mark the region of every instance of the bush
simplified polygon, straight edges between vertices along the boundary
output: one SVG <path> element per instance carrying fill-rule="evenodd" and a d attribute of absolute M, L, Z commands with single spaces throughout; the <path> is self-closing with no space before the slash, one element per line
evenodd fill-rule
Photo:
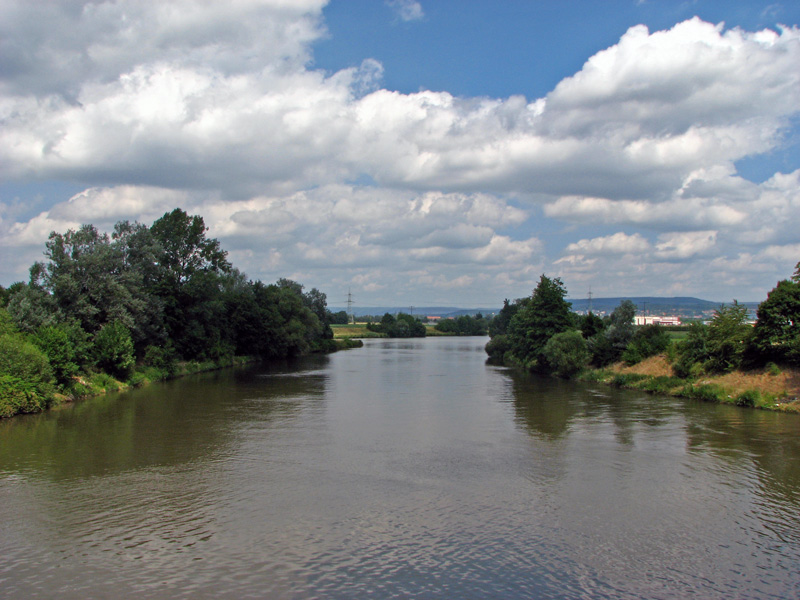
<path fill-rule="evenodd" d="M 588 340 L 588 347 L 591 354 L 591 360 L 592 364 L 598 367 L 605 367 L 615 362 L 617 356 L 611 340 L 604 332 L 600 332 Z"/>
<path fill-rule="evenodd" d="M 120 382 L 115 379 L 110 375 L 106 373 L 97 373 L 92 376 L 90 380 L 90 387 L 97 391 L 114 392 L 119 391 L 121 387 Z"/>
<path fill-rule="evenodd" d="M 0 375 L 0 417 L 9 417 L 19 413 L 30 413 L 42 411 L 49 406 L 51 398 L 43 395 L 34 383 L 9 375 Z"/>
<path fill-rule="evenodd" d="M 511 350 L 511 344 L 507 334 L 498 334 L 491 339 L 485 346 L 485 350 L 491 360 L 502 362 L 505 354 Z"/>
<path fill-rule="evenodd" d="M 754 407 L 760 404 L 762 399 L 759 391 L 755 390 L 747 390 L 739 395 L 736 400 L 736 405 L 739 406 L 750 407 Z"/>
<path fill-rule="evenodd" d="M 773 376 L 777 376 L 781 374 L 781 369 L 773 362 L 769 362 L 766 366 L 766 370 L 769 375 Z"/>
<path fill-rule="evenodd" d="M 18 333 L 18 331 L 12 320 L 11 316 L 5 308 L 0 308 L 0 335 Z"/>
<path fill-rule="evenodd" d="M 125 380 L 129 375 L 135 363 L 134 358 L 134 346 L 128 329 L 119 321 L 115 321 L 102 327 L 95 337 L 94 346 L 97 366 L 110 374 Z"/>
<path fill-rule="evenodd" d="M 709 356 L 705 366 L 709 371 L 722 372 L 730 372 L 741 367 L 744 356 L 754 329 L 747 324 L 747 308 L 735 300 L 732 305 L 720 307 L 715 313 L 714 318 L 708 328 L 707 344 Z"/>
<path fill-rule="evenodd" d="M 610 382 L 610 385 L 622 388 L 631 386 L 635 383 L 647 378 L 647 375 L 632 373 L 619 373 L 621 374 L 616 374 Z"/>
<path fill-rule="evenodd" d="M 687 391 L 688 397 L 705 402 L 713 402 L 720 403 L 725 402 L 727 396 L 724 390 L 720 386 L 713 384 L 702 384 L 704 385 L 691 386 Z"/>
<path fill-rule="evenodd" d="M 627 364 L 632 365 L 652 356 L 662 353 L 670 346 L 671 341 L 668 333 L 660 325 L 646 325 L 636 330 L 631 340 L 622 354 L 622 358 Z"/>
<path fill-rule="evenodd" d="M 9 411 L 24 412 L 34 412 L 47 407 L 53 400 L 53 374 L 46 355 L 35 345 L 19 334 L 0 335 L 0 376 L 6 376 L 3 386 L 3 416 L 10 416 Z"/>
<path fill-rule="evenodd" d="M 131 376 L 127 382 L 128 385 L 133 388 L 141 387 L 150 381 L 144 373 L 140 372 L 136 372 Z"/>
<path fill-rule="evenodd" d="M 654 393 L 668 393 L 680 386 L 684 383 L 682 379 L 676 377 L 664 376 L 658 376 L 660 377 L 655 377 L 645 382 L 641 387 L 643 390 Z"/>
<path fill-rule="evenodd" d="M 174 351 L 171 347 L 151 346 L 146 347 L 143 362 L 147 367 L 152 367 L 165 374 L 166 377 L 171 377 L 177 371 L 177 362 Z"/>
<path fill-rule="evenodd" d="M 57 381 L 62 385 L 67 383 L 79 370 L 75 360 L 75 348 L 65 327 L 58 325 L 40 327 L 33 338 L 33 342 L 46 354 Z"/>
<path fill-rule="evenodd" d="M 580 371 L 588 364 L 590 357 L 586 342 L 579 331 L 568 331 L 554 335 L 545 345 L 542 351 L 542 357 L 546 363 L 551 373 L 559 377 L 568 378 Z"/>
<path fill-rule="evenodd" d="M 695 323 L 690 326 L 688 334 L 686 338 L 677 343 L 677 350 L 679 354 L 679 358 L 673 365 L 673 370 L 678 377 L 687 378 L 699 376 L 703 370 L 702 366 L 708 359 L 710 355 L 708 345 L 708 335 L 709 331 L 708 326 L 701 323 Z"/>

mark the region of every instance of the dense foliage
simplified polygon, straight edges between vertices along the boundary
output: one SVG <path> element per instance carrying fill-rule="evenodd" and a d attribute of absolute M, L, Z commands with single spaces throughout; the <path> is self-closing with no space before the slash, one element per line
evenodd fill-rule
<path fill-rule="evenodd" d="M 505 302 L 503 308 L 489 325 L 488 331 L 491 338 L 485 349 L 491 360 L 561 377 L 573 376 L 588 365 L 602 367 L 621 361 L 631 365 L 655 355 L 664 354 L 668 356 L 676 376 L 685 379 L 694 379 L 704 374 L 725 373 L 739 369 L 761 367 L 771 362 L 800 366 L 800 262 L 792 278 L 778 283 L 758 309 L 755 327 L 748 320 L 747 308 L 736 301 L 718 308 L 709 324 L 694 323 L 683 340 L 674 343 L 665 328 L 655 325 L 636 327 L 634 321 L 636 307 L 630 300 L 623 300 L 612 314 L 602 319 L 592 313 L 580 316 L 571 313 L 564 286 L 560 279 L 542 276 L 531 297 Z"/>
<path fill-rule="evenodd" d="M 46 260 L 32 265 L 28 283 L 15 283 L 0 294 L 2 305 L 0 323 L 0 414 L 5 415 L 42 409 L 52 402 L 54 392 L 75 396 L 86 390 L 83 381 L 102 372 L 124 381 L 134 377 L 135 369 L 146 368 L 151 376 L 164 377 L 175 373 L 177 361 L 213 361 L 222 365 L 236 355 L 275 359 L 329 348 L 333 336 L 325 294 L 315 289 L 305 292 L 301 284 L 284 278 L 271 285 L 249 280 L 229 263 L 217 240 L 208 238 L 203 218 L 175 208 L 149 226 L 125 221 L 117 223 L 111 235 L 99 232 L 92 224 L 62 233 L 52 232 L 44 247 Z"/>
<path fill-rule="evenodd" d="M 426 337 L 426 330 L 424 325 L 417 319 L 411 315 L 402 312 L 395 316 L 386 312 L 379 323 L 368 323 L 366 328 L 370 331 L 382 334 L 391 338 L 401 338 L 422 337 Z"/>
<path fill-rule="evenodd" d="M 510 320 L 507 329 L 512 354 L 515 359 L 532 370 L 547 370 L 547 362 L 542 353 L 547 342 L 555 335 L 573 329 L 574 322 L 570 309 L 571 305 L 565 299 L 567 293 L 562 281 L 556 277 L 552 279 L 542 275 L 530 301 L 523 304 Z"/>
<path fill-rule="evenodd" d="M 436 330 L 445 333 L 462 336 L 483 336 L 487 334 L 489 322 L 480 312 L 476 316 L 464 315 L 454 318 L 440 319 L 433 328 Z"/>

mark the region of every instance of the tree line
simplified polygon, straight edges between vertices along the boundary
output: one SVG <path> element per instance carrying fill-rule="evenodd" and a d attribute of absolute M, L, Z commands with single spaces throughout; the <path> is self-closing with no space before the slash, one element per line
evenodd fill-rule
<path fill-rule="evenodd" d="M 76 397 L 87 392 L 88 381 L 103 381 L 101 375 L 135 383 L 145 378 L 165 378 L 175 373 L 179 363 L 189 361 L 224 364 L 236 356 L 276 359 L 333 349 L 332 316 L 327 309 L 326 295 L 313 287 L 308 293 L 300 283 L 284 278 L 271 285 L 251 280 L 231 265 L 218 240 L 208 237 L 203 218 L 176 208 L 149 225 L 119 221 L 110 236 L 90 224 L 64 233 L 52 232 L 46 243 L 45 260 L 31 266 L 29 282 L 19 282 L 0 290 L 0 416 L 39 410 L 48 406 L 58 394 Z"/>
<path fill-rule="evenodd" d="M 492 360 L 538 372 L 571 378 L 587 366 L 603 367 L 621 360 L 631 365 L 648 357 L 667 352 L 676 375 L 682 378 L 696 378 L 706 373 L 720 373 L 766 366 L 770 363 L 800 366 L 800 261 L 792 277 L 779 282 L 758 307 L 755 325 L 747 323 L 747 308 L 735 301 L 716 310 L 711 322 L 692 324 L 685 339 L 674 344 L 665 329 L 657 325 L 634 327 L 635 304 L 628 300 L 623 301 L 608 317 L 601 318 L 591 312 L 585 315 L 575 315 L 566 299 L 567 292 L 562 280 L 542 275 L 531 297 L 505 302 L 502 309 L 489 325 L 490 340 L 485 349 Z"/>

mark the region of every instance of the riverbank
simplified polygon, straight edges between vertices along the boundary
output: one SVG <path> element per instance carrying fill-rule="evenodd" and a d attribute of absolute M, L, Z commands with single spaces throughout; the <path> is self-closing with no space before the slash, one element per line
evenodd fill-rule
<path fill-rule="evenodd" d="M 191 375 L 255 363 L 262 359 L 256 357 L 241 356 L 212 361 L 180 361 L 166 369 L 149 366 L 140 366 L 125 382 L 105 373 L 93 373 L 74 376 L 69 386 L 69 393 L 53 392 L 44 405 L 32 404 L 24 394 L 0 394 L 0 418 L 9 418 L 19 414 L 28 414 L 46 411 L 79 400 L 99 396 L 107 393 L 120 392 L 154 383 L 175 379 Z M 328 344 L 323 345 L 316 353 L 329 353 L 363 346 L 362 340 L 345 338 L 330 340 Z"/>
<path fill-rule="evenodd" d="M 331 325 L 334 335 L 334 339 L 358 339 L 381 338 L 387 337 L 386 335 L 368 330 L 366 323 L 356 323 L 344 325 Z M 447 336 L 455 335 L 453 334 L 436 330 L 434 324 L 425 324 L 426 332 L 426 337 Z"/>
<path fill-rule="evenodd" d="M 664 355 L 657 355 L 630 367 L 621 362 L 606 369 L 588 369 L 579 376 L 579 380 L 600 382 L 611 386 L 712 402 L 794 413 L 800 413 L 800 370 L 774 367 L 750 371 L 739 371 L 717 375 L 706 375 L 695 380 L 687 380 L 676 377 L 668 360 Z"/>

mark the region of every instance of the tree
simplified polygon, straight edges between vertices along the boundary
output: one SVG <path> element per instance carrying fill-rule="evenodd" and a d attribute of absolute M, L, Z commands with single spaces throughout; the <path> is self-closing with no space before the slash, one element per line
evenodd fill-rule
<path fill-rule="evenodd" d="M 206 238 L 207 228 L 202 217 L 197 215 L 191 216 L 181 209 L 176 207 L 172 212 L 166 213 L 151 226 L 150 232 L 159 245 L 158 256 L 161 275 L 170 283 L 173 288 L 177 288 L 187 283 L 195 273 L 202 271 L 223 272 L 229 271 L 231 266 L 226 257 L 228 252 L 221 250 L 219 240 Z"/>
<path fill-rule="evenodd" d="M 395 338 L 426 337 L 426 328 L 421 322 L 411 315 L 401 312 L 395 317 L 389 313 L 385 313 L 379 324 L 367 323 L 368 330 L 384 334 L 388 337 Z"/>
<path fill-rule="evenodd" d="M 733 371 L 741 366 L 743 357 L 753 330 L 747 323 L 747 307 L 734 300 L 732 305 L 722 306 L 717 310 L 708 328 L 707 345 L 709 356 L 706 366 L 710 371 L 725 372 Z"/>
<path fill-rule="evenodd" d="M 529 302 L 519 309 L 508 324 L 508 333 L 513 355 L 519 361 L 530 368 L 539 368 L 542 350 L 550 338 L 571 328 L 573 322 L 570 310 L 571 304 L 565 300 L 567 292 L 562 281 L 558 278 L 549 278 L 543 274 Z"/>
<path fill-rule="evenodd" d="M 691 376 L 695 373 L 702 372 L 703 366 L 708 359 L 709 355 L 708 342 L 708 326 L 700 322 L 695 322 L 690 326 L 687 337 L 678 343 L 678 349 L 679 357 L 677 361 L 673 366 L 674 372 L 678 377 L 687 378 Z"/>
<path fill-rule="evenodd" d="M 634 333 L 634 319 L 636 308 L 633 302 L 629 300 L 623 300 L 611 314 L 607 326 L 604 331 L 595 335 L 588 341 L 592 355 L 592 362 L 598 366 L 604 366 L 618 361 L 633 337 Z"/>
<path fill-rule="evenodd" d="M 584 338 L 588 339 L 601 332 L 605 329 L 605 324 L 601 318 L 591 311 L 579 318 L 579 327 Z"/>
<path fill-rule="evenodd" d="M 487 331 L 487 321 L 483 318 L 482 314 L 478 313 L 474 317 L 470 315 L 462 315 L 454 319 L 442 319 L 435 325 L 435 329 L 444 333 L 450 333 L 463 336 L 479 336 L 486 335 Z"/>
<path fill-rule="evenodd" d="M 111 240 L 107 234 L 101 234 L 93 225 L 84 225 L 77 230 L 69 230 L 63 234 L 52 232 L 46 244 L 47 263 L 36 263 L 31 269 L 31 277 L 26 296 L 21 296 L 13 310 L 20 313 L 24 310 L 35 315 L 38 305 L 44 307 L 53 303 L 58 311 L 51 310 L 50 314 L 57 314 L 57 322 L 75 318 L 86 332 L 95 333 L 107 323 L 118 320 L 131 330 L 135 339 L 141 341 L 159 336 L 162 330 L 160 312 L 154 305 L 144 286 L 139 266 L 131 264 L 126 258 L 126 246 L 121 239 Z M 37 326 L 53 324 L 41 321 Z"/>
<path fill-rule="evenodd" d="M 42 263 L 37 263 L 31 267 L 31 284 L 22 284 L 12 291 L 11 290 L 7 309 L 15 325 L 22 331 L 31 332 L 43 326 L 54 325 L 63 319 L 63 315 L 50 294 L 45 291 L 41 285 L 35 283 L 38 278 L 35 274 L 39 272 L 43 266 Z"/>
<path fill-rule="evenodd" d="M 346 311 L 342 310 L 335 313 L 331 313 L 329 317 L 329 321 L 331 324 L 344 325 L 349 324 L 349 317 Z"/>
<path fill-rule="evenodd" d="M 793 279 L 780 281 L 768 295 L 766 300 L 759 305 L 757 312 L 757 319 L 753 334 L 753 347 L 760 362 L 781 361 L 800 363 L 800 263 L 798 263 Z"/>
<path fill-rule="evenodd" d="M 491 321 L 488 328 L 488 332 L 491 338 L 499 335 L 503 335 L 507 333 L 509 323 L 515 314 L 525 305 L 529 302 L 529 298 L 517 299 L 512 303 L 505 298 L 503 307 L 500 311 Z"/>

